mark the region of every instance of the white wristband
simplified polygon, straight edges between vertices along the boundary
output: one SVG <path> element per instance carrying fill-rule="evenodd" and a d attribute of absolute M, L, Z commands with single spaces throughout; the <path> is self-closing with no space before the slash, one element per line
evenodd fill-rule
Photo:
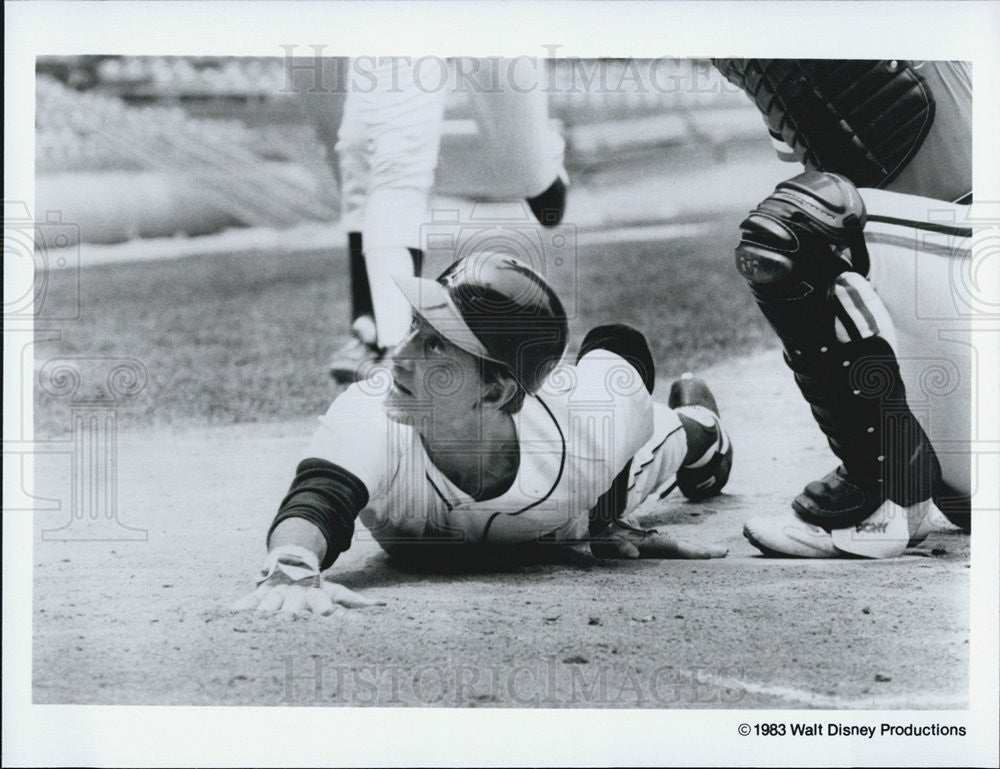
<path fill-rule="evenodd" d="M 295 545 L 282 545 L 269 552 L 267 556 L 258 579 L 258 584 L 270 578 L 276 570 L 280 570 L 294 581 L 317 575 L 319 571 L 319 560 L 317 555 L 306 548 Z"/>

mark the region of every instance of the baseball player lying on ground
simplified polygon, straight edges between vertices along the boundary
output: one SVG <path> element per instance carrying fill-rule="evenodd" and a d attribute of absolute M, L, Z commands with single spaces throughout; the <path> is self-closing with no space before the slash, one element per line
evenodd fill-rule
<path fill-rule="evenodd" d="M 721 425 L 715 400 L 703 381 L 686 376 L 673 383 L 667 405 L 653 402 L 654 368 L 647 342 L 639 331 L 622 325 L 596 327 L 585 338 L 574 366 L 557 366 L 567 344 L 567 319 L 559 299 L 543 278 L 519 260 L 495 253 L 479 253 L 457 261 L 435 281 L 408 276 L 395 279 L 413 309 L 412 329 L 392 353 L 390 371 L 350 387 L 333 402 L 315 434 L 268 533 L 268 553 L 256 591 L 237 602 L 236 609 L 330 612 L 336 603 L 351 607 L 372 602 L 332 581 L 328 570 L 351 543 L 357 517 L 390 555 L 445 554 L 458 548 L 501 548 L 530 542 L 589 543 L 594 556 L 604 558 L 705 558 L 725 556 L 725 549 L 682 542 L 667 533 L 639 528 L 631 516 L 643 501 L 671 480 L 694 501 L 720 493 L 729 477 L 733 447 Z"/>

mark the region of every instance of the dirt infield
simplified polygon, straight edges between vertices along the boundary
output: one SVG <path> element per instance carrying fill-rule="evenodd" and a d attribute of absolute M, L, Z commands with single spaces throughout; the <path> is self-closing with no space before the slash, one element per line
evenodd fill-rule
<path fill-rule="evenodd" d="M 310 421 L 126 433 L 117 437 L 118 523 L 98 533 L 89 521 L 68 522 L 71 481 L 69 454 L 49 453 L 36 457 L 36 495 L 61 502 L 61 508 L 36 514 L 33 644 L 33 691 L 35 703 L 279 705 L 423 705 L 446 706 L 740 708 L 888 708 L 945 709 L 966 707 L 969 682 L 969 539 L 953 530 L 941 531 L 900 559 L 879 562 L 770 560 L 759 557 L 740 535 L 746 517 L 782 510 L 801 485 L 830 469 L 833 460 L 776 350 L 701 372 L 714 387 L 734 441 L 736 462 L 726 496 L 695 506 L 674 496 L 647 510 L 650 522 L 670 525 L 679 536 L 727 544 L 729 557 L 713 562 L 599 562 L 580 550 L 553 549 L 523 554 L 516 562 L 422 571 L 391 563 L 362 530 L 338 565 L 345 584 L 387 604 L 327 617 L 234 615 L 225 607 L 248 589 L 263 552 L 263 535 L 312 428 Z M 113 541 L 82 541 L 96 535 Z"/>

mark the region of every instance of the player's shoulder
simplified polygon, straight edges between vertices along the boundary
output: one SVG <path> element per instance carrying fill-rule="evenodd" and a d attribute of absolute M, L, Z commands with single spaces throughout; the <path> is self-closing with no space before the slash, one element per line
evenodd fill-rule
<path fill-rule="evenodd" d="M 353 384 L 335 397 L 320 421 L 327 421 L 331 419 L 355 421 L 372 421 L 381 423 L 387 419 L 383 406 L 385 395 L 371 379 Z"/>
<path fill-rule="evenodd" d="M 649 396 L 639 371 L 628 361 L 613 351 L 605 349 L 596 349 L 590 351 L 575 364 L 562 364 L 553 371 L 543 384 L 539 391 L 541 397 L 564 402 L 568 405 L 610 403 L 621 400 L 644 399 Z"/>
<path fill-rule="evenodd" d="M 413 446 L 413 432 L 411 427 L 391 421 L 383 408 L 384 394 L 377 391 L 371 380 L 350 386 L 338 395 L 328 409 L 318 420 L 318 425 L 305 451 L 305 456 L 324 459 L 350 472 L 363 483 L 371 495 L 383 490 L 388 478 L 392 477 L 402 458 Z"/>

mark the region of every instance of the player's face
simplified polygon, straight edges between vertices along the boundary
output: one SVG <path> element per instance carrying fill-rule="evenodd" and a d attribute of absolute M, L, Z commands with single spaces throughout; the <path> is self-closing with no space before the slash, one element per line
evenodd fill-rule
<path fill-rule="evenodd" d="M 436 433 L 452 424 L 466 424 L 469 411 L 476 408 L 481 401 L 484 388 L 479 359 L 448 341 L 421 317 L 414 315 L 409 333 L 391 353 L 392 387 L 384 402 L 388 414 L 393 420 L 410 422 L 422 432 L 433 427 Z"/>

